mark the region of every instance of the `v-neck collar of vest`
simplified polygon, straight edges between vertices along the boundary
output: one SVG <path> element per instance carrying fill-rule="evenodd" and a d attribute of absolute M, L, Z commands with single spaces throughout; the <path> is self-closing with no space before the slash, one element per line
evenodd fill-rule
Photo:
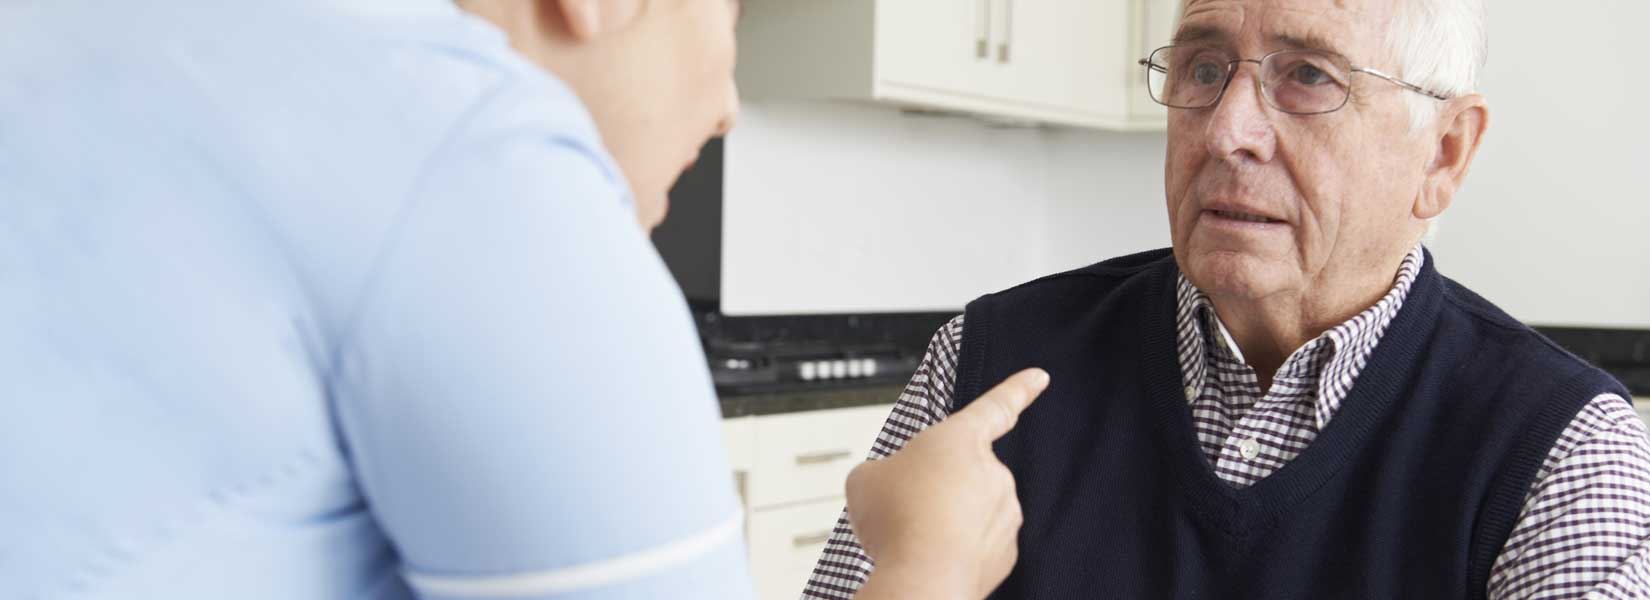
<path fill-rule="evenodd" d="M 1237 536 L 1271 526 L 1335 477 L 1364 446 L 1423 361 L 1425 344 L 1440 312 L 1444 296 L 1442 277 L 1436 272 L 1434 258 L 1428 253 L 1408 298 L 1369 358 L 1369 363 L 1343 401 L 1340 412 L 1297 457 L 1267 477 L 1240 490 L 1218 477 L 1197 443 L 1188 404 L 1185 399 L 1177 353 L 1175 317 L 1178 268 L 1171 257 L 1162 261 L 1149 291 L 1148 329 L 1141 360 L 1156 418 L 1174 455 L 1177 477 L 1194 508 Z"/>

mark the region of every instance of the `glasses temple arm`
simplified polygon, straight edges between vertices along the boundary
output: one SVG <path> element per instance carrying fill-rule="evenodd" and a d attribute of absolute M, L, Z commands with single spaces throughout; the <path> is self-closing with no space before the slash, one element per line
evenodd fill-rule
<path fill-rule="evenodd" d="M 1351 69 L 1355 72 L 1361 72 L 1375 76 L 1414 92 L 1419 93 L 1438 100 L 1450 100 L 1449 96 L 1439 93 L 1433 91 L 1395 77 L 1374 69 L 1360 67 Z"/>

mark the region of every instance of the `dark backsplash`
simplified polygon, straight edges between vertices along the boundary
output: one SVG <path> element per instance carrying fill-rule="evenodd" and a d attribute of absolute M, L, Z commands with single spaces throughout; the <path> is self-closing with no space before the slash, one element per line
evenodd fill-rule
<path fill-rule="evenodd" d="M 1650 330 L 1577 328 L 1569 327 L 1538 327 L 1536 329 L 1570 351 L 1609 372 L 1624 383 L 1634 395 L 1650 396 Z"/>
<path fill-rule="evenodd" d="M 700 303 L 717 303 L 720 297 L 723 205 L 723 140 L 718 138 L 710 141 L 702 148 L 696 164 L 680 177 L 669 194 L 670 206 L 669 217 L 651 233 L 653 242 L 688 300 Z"/>

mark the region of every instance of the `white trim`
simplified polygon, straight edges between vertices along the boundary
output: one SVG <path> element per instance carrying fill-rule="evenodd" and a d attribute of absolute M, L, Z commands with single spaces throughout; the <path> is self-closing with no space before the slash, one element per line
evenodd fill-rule
<path fill-rule="evenodd" d="M 497 576 L 441 576 L 415 573 L 408 570 L 405 574 L 407 581 L 420 592 L 446 596 L 479 597 L 514 597 L 568 593 L 638 579 L 708 554 L 736 538 L 742 529 L 743 511 L 736 511 L 726 521 L 690 537 L 622 556 L 584 564 L 550 570 Z"/>

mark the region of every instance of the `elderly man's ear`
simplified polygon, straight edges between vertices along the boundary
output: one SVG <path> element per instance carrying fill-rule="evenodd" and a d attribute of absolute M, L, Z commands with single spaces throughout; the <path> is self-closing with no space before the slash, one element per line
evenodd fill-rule
<path fill-rule="evenodd" d="M 539 14 L 545 18 L 560 21 L 556 23 L 544 23 L 553 30 L 559 29 L 565 34 L 578 41 L 589 41 L 628 24 L 636 15 L 642 0 L 531 0 L 541 4 Z"/>
<path fill-rule="evenodd" d="M 1439 113 L 1435 153 L 1427 168 L 1426 176 L 1413 209 L 1414 218 L 1424 220 L 1435 218 L 1447 209 L 1467 173 L 1488 126 L 1488 108 L 1483 96 L 1475 93 L 1444 101 Z"/>

